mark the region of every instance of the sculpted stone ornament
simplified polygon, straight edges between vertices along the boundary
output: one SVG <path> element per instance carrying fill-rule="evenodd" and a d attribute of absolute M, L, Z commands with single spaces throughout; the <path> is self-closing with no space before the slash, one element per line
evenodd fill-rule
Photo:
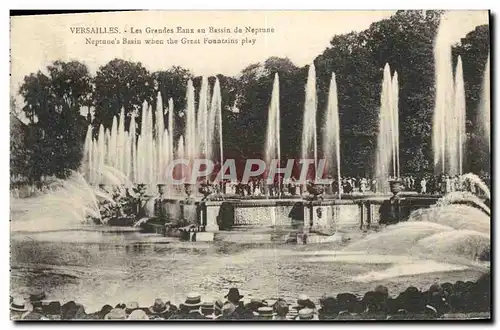
<path fill-rule="evenodd" d="M 380 211 L 380 219 L 379 224 L 384 225 L 389 225 L 398 223 L 401 219 L 400 218 L 400 202 L 401 198 L 399 194 L 402 189 L 402 183 L 399 179 L 389 180 L 390 189 L 393 195 L 390 199 L 385 201 L 381 206 Z"/>
<path fill-rule="evenodd" d="M 192 188 L 191 184 L 185 184 L 185 188 L 184 186 L 185 192 L 186 193 L 188 200 L 191 197 L 192 193 Z"/>
<path fill-rule="evenodd" d="M 323 214 L 323 209 L 321 208 L 317 208 L 316 213 L 317 213 L 317 217 L 320 219 L 322 218 Z"/>
<path fill-rule="evenodd" d="M 210 184 L 205 182 L 206 183 L 202 183 L 199 189 L 199 192 L 204 196 L 203 199 L 204 200 L 208 199 L 209 196 L 213 193 L 213 189 L 211 185 Z"/>
<path fill-rule="evenodd" d="M 324 187 L 313 182 L 308 182 L 307 185 L 307 191 L 312 195 L 312 199 L 314 200 L 323 199 L 322 195 L 324 192 Z"/>
<path fill-rule="evenodd" d="M 394 179 L 389 181 L 390 187 L 390 189 L 393 194 L 393 198 L 401 192 L 402 188 L 402 181 L 397 179 Z"/>

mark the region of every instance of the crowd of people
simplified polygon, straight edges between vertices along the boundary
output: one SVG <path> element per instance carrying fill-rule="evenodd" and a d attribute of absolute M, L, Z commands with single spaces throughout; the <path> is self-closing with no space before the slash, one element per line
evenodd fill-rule
<path fill-rule="evenodd" d="M 121 303 L 114 306 L 105 305 L 97 312 L 87 313 L 84 306 L 73 301 L 62 304 L 58 301 L 47 301 L 44 292 L 32 293 L 27 300 L 23 297 L 11 297 L 10 303 L 11 319 L 16 320 L 206 320 L 279 320 L 283 321 L 294 320 L 383 320 L 428 319 L 477 318 L 490 318 L 491 308 L 491 274 L 485 274 L 476 281 L 434 284 L 423 292 L 412 285 L 395 297 L 390 296 L 387 286 L 377 285 L 373 291 L 368 291 L 361 298 L 351 293 L 343 293 L 321 297 L 318 305 L 305 295 L 299 295 L 296 301 L 290 302 L 280 298 L 266 299 L 244 299 L 238 288 L 230 288 L 223 300 L 204 300 L 200 293 L 187 293 L 185 301 L 177 306 L 168 301 L 158 298 L 148 307 L 141 307 L 137 302 Z"/>
<path fill-rule="evenodd" d="M 222 185 L 214 185 L 214 194 L 221 194 L 247 196 L 299 196 L 304 195 L 307 191 L 306 185 L 298 183 L 296 179 L 293 177 L 289 179 L 278 181 L 272 184 L 267 184 L 264 178 L 255 178 L 247 183 L 227 181 Z M 424 194 L 443 195 L 455 191 L 459 191 L 466 190 L 475 193 L 476 187 L 469 182 L 464 180 L 458 175 L 453 176 L 449 175 L 426 175 L 416 176 L 411 175 L 399 177 L 404 191 L 413 192 Z M 358 193 L 365 194 L 376 193 L 381 191 L 380 184 L 376 178 L 361 177 L 341 177 L 339 186 L 339 180 L 334 178 L 329 178 L 330 184 L 323 184 L 325 194 L 339 194 L 337 193 L 348 194 Z M 490 187 L 490 176 L 486 174 L 480 177 L 487 186 Z M 390 176 L 387 181 L 396 179 Z"/>

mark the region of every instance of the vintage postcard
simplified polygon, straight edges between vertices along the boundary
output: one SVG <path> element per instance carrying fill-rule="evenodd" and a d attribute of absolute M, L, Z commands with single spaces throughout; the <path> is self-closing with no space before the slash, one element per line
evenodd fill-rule
<path fill-rule="evenodd" d="M 10 315 L 12 320 L 182 320 L 225 321 L 452 320 L 491 320 L 491 235 L 490 38 L 489 11 L 406 10 L 394 11 L 138 11 L 11 16 L 10 163 Z"/>

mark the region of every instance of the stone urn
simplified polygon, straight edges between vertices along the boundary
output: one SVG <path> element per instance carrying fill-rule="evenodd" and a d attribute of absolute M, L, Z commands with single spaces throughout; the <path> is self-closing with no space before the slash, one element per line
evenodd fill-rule
<path fill-rule="evenodd" d="M 389 180 L 390 189 L 391 193 L 395 196 L 399 194 L 401 192 L 402 188 L 402 181 L 397 179 L 392 179 L 394 180 Z"/>
<path fill-rule="evenodd" d="M 204 201 L 205 200 L 213 193 L 212 186 L 208 183 L 204 183 L 200 186 L 199 191 L 203 196 Z"/>
<path fill-rule="evenodd" d="M 163 197 L 165 193 L 166 189 L 166 185 L 164 184 L 158 184 L 157 187 L 159 196 L 162 196 Z"/>
<path fill-rule="evenodd" d="M 325 189 L 324 188 L 322 185 L 319 185 L 311 182 L 307 184 L 307 191 L 312 195 L 314 200 L 315 200 L 319 199 L 322 194 L 323 194 Z"/>

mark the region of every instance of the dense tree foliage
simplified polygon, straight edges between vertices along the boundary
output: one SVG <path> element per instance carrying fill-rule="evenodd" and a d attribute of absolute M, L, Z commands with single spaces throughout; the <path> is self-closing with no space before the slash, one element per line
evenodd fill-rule
<path fill-rule="evenodd" d="M 433 45 L 440 19 L 441 11 L 410 11 L 399 11 L 390 18 L 374 23 L 364 31 L 334 36 L 325 50 L 314 59 L 317 75 L 318 119 L 318 146 L 321 151 L 321 138 L 331 76 L 336 75 L 340 121 L 342 171 L 344 175 L 372 175 L 377 141 L 381 86 L 384 64 L 389 63 L 392 72 L 397 71 L 399 80 L 400 148 L 402 173 L 415 174 L 432 171 L 432 116 L 434 108 L 434 66 Z M 177 66 L 151 73 L 140 63 L 115 59 L 99 68 L 94 77 L 90 75 L 85 65 L 76 61 L 66 62 L 57 61 L 47 68 L 48 75 L 40 71 L 25 77 L 19 92 L 26 101 L 22 110 L 30 121 L 29 132 L 25 140 L 33 172 L 28 175 L 36 180 L 42 175 L 53 174 L 62 176 L 67 169 L 76 169 L 79 165 L 85 128 L 88 123 L 79 113 L 80 106 L 94 106 L 93 124 L 95 129 L 101 124 L 110 129 L 113 117 L 125 110 L 127 128 L 131 116 L 135 115 L 140 128 L 142 105 L 145 100 L 156 110 L 156 95 L 161 92 L 166 126 L 168 98 L 172 98 L 174 103 L 175 136 L 178 137 L 185 123 L 182 114 L 186 105 L 186 84 L 191 78 L 196 89 L 196 103 L 201 80 L 188 70 Z M 304 104 L 308 66 L 298 67 L 287 58 L 272 57 L 263 62 L 250 64 L 235 77 L 217 75 L 221 86 L 223 113 L 223 134 L 225 157 L 243 161 L 248 158 L 263 158 L 268 112 L 275 73 L 280 77 L 281 145 L 282 158 L 298 158 L 300 151 Z M 475 149 L 481 144 L 478 129 L 478 111 L 482 88 L 485 62 L 490 48 L 488 26 L 480 26 L 468 34 L 453 49 L 454 62 L 459 54 L 463 59 L 467 106 L 467 126 L 469 150 L 474 150 L 474 155 L 468 155 L 467 170 L 479 171 L 485 168 L 489 154 Z M 216 77 L 209 77 L 209 90 L 213 89 Z"/>
<path fill-rule="evenodd" d="M 99 68 L 94 79 L 93 105 L 95 106 L 94 124 L 95 134 L 102 123 L 105 127 L 110 127 L 114 116 L 118 115 L 123 107 L 127 122 L 127 127 L 132 115 L 137 115 L 138 131 L 140 131 L 140 125 L 143 101 L 147 101 L 150 105 L 155 97 L 154 88 L 154 81 L 152 76 L 148 70 L 139 62 L 131 62 L 120 59 L 115 59 L 104 65 Z"/>

